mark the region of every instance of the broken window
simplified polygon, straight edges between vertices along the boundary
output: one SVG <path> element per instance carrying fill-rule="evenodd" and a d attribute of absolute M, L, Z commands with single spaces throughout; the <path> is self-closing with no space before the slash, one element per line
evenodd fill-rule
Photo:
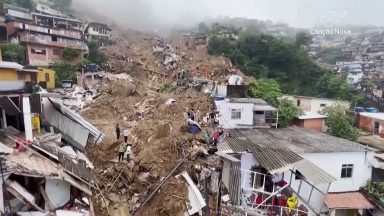
<path fill-rule="evenodd" d="M 343 164 L 342 167 L 341 174 L 341 178 L 351 178 L 353 174 L 353 164 Z"/>
<path fill-rule="evenodd" d="M 241 109 L 231 109 L 231 119 L 241 119 Z"/>

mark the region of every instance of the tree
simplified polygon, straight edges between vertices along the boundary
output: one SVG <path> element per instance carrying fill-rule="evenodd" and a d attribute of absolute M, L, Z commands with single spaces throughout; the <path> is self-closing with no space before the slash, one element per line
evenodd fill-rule
<path fill-rule="evenodd" d="M 334 136 L 354 141 L 358 138 L 359 134 L 360 134 L 358 129 L 354 127 L 353 126 L 353 120 L 349 117 L 347 115 L 346 109 L 343 105 L 339 104 L 335 104 L 334 106 L 328 107 L 323 110 L 322 114 L 327 115 L 326 124 L 328 127 L 327 133 Z"/>
<path fill-rule="evenodd" d="M 2 57 L 4 61 L 8 61 L 17 62 L 21 64 L 24 64 L 25 62 L 25 47 L 19 44 L 7 43 L 2 45 L 1 44 Z"/>
<path fill-rule="evenodd" d="M 319 53 L 319 57 L 323 59 L 324 59 L 325 62 L 329 64 L 336 64 L 337 61 L 340 61 L 344 59 L 343 54 L 341 48 L 331 47 L 330 48 L 326 48 L 320 51 Z"/>
<path fill-rule="evenodd" d="M 100 65 L 103 65 L 107 59 L 105 55 L 105 54 L 100 51 L 98 42 L 94 41 L 92 41 L 88 43 L 89 52 L 88 56 L 88 60 L 93 63 Z"/>
<path fill-rule="evenodd" d="M 201 34 L 208 34 L 210 30 L 210 28 L 203 22 L 201 22 L 198 27 L 200 35 Z"/>
<path fill-rule="evenodd" d="M 250 97 L 259 98 L 264 100 L 273 106 L 277 108 L 279 113 L 279 117 L 278 126 L 281 127 L 286 127 L 290 121 L 294 119 L 299 117 L 303 112 L 298 108 L 290 101 L 287 99 L 283 99 L 281 91 L 277 82 L 273 80 L 259 80 L 250 84 L 248 93 Z"/>
<path fill-rule="evenodd" d="M 220 55 L 224 54 L 224 56 L 230 57 L 230 55 L 233 51 L 234 47 L 229 39 L 225 38 L 221 38 L 216 36 L 210 37 L 207 49 L 209 54 L 214 55 Z"/>
<path fill-rule="evenodd" d="M 253 82 L 249 85 L 249 87 L 248 96 L 255 98 L 260 98 L 264 100 L 273 105 L 277 105 L 278 104 L 278 100 L 282 97 L 282 94 L 279 85 L 276 81 L 272 80 L 260 80 Z"/>
<path fill-rule="evenodd" d="M 75 77 L 75 73 L 77 70 L 77 65 L 64 63 L 55 63 L 52 67 L 52 68 L 55 72 L 56 77 L 55 82 L 56 80 L 56 86 L 60 86 L 62 80 L 73 80 Z"/>
<path fill-rule="evenodd" d="M 312 39 L 312 38 L 308 33 L 304 32 L 300 32 L 296 34 L 295 41 L 295 45 L 298 49 L 299 48 L 304 45 L 304 46 L 308 46 L 311 43 Z"/>
<path fill-rule="evenodd" d="M 283 99 L 279 99 L 277 108 L 278 106 L 278 113 L 279 111 L 278 118 L 278 126 L 281 127 L 286 127 L 290 121 L 297 118 L 304 113 L 303 112 L 302 110 L 301 110 L 296 106 L 289 100 L 285 98 L 281 98 Z"/>
<path fill-rule="evenodd" d="M 80 54 L 80 51 L 77 50 L 72 48 L 65 48 L 63 52 L 63 56 L 66 61 L 72 61 L 78 58 Z"/>
<path fill-rule="evenodd" d="M 70 8 L 72 4 L 72 0 L 54 0 L 53 3 L 53 8 L 54 8 L 61 11 L 69 11 Z"/>

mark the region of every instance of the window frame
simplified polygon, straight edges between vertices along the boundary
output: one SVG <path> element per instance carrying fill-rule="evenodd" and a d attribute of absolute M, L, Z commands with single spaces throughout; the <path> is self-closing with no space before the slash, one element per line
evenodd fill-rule
<path fill-rule="evenodd" d="M 353 176 L 353 174 L 354 164 L 342 164 L 341 170 L 341 174 L 340 175 L 342 179 L 346 179 L 354 177 Z"/>
<path fill-rule="evenodd" d="M 230 109 L 231 113 L 231 120 L 241 120 L 242 114 L 241 116 L 242 110 L 238 108 L 233 109 L 233 108 Z M 239 114 L 238 117 L 233 115 L 235 114 Z"/>

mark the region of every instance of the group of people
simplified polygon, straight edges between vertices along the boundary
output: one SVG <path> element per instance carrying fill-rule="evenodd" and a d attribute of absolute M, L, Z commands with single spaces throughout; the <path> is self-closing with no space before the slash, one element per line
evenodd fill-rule
<path fill-rule="evenodd" d="M 198 117 L 200 110 L 199 112 L 199 108 L 196 112 L 193 108 L 191 109 L 186 108 L 186 112 L 184 113 L 184 117 L 188 119 L 192 119 L 190 120 L 198 122 Z"/>
<path fill-rule="evenodd" d="M 131 146 L 132 145 L 128 143 L 128 139 L 129 131 L 126 127 L 123 132 L 124 140 L 122 141 L 121 142 L 118 147 L 118 160 L 119 162 L 124 160 L 124 156 L 126 156 L 128 162 L 130 162 Z M 120 140 L 120 134 L 121 132 L 119 124 L 117 124 L 116 127 L 116 137 L 119 142 Z"/>
<path fill-rule="evenodd" d="M 220 137 L 224 135 L 225 132 L 223 128 L 219 127 L 218 128 L 212 131 L 212 133 L 209 133 L 209 132 L 207 129 L 204 133 L 204 138 L 207 144 L 211 144 L 216 147 L 219 140 Z"/>

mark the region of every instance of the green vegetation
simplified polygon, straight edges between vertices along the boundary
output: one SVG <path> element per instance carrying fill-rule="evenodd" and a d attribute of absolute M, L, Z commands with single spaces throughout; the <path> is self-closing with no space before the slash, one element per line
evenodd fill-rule
<path fill-rule="evenodd" d="M 325 114 L 327 117 L 326 122 L 326 126 L 327 124 L 328 128 L 327 132 L 331 135 L 338 137 L 343 138 L 354 141 L 358 138 L 359 134 L 360 134 L 358 129 L 354 127 L 353 126 L 353 120 L 347 115 L 347 111 L 344 106 L 340 104 L 336 104 L 336 105 L 329 107 L 325 108 L 322 114 Z"/>
<path fill-rule="evenodd" d="M 101 66 L 102 65 L 106 62 L 107 59 L 104 53 L 101 52 L 99 48 L 100 48 L 99 43 L 95 41 L 92 41 L 88 43 L 89 51 L 88 57 L 87 59 L 92 63 L 93 63 L 97 64 Z"/>
<path fill-rule="evenodd" d="M 69 11 L 69 8 L 70 10 L 72 4 L 72 0 L 53 0 L 53 5 L 52 7 L 58 10 L 65 12 Z"/>
<path fill-rule="evenodd" d="M 12 5 L 19 7 L 21 7 L 32 10 L 34 8 L 34 4 L 33 0 L 0 0 L 0 4 L 1 3 Z"/>
<path fill-rule="evenodd" d="M 66 61 L 72 61 L 78 58 L 80 54 L 80 51 L 72 48 L 65 48 L 63 52 L 63 56 Z"/>
<path fill-rule="evenodd" d="M 302 111 L 298 108 L 290 101 L 287 99 L 282 99 L 282 94 L 279 86 L 277 82 L 273 80 L 259 80 L 250 84 L 248 93 L 250 97 L 261 98 L 270 104 L 278 109 L 279 113 L 279 118 L 278 127 L 286 127 L 290 121 L 298 117 L 302 114 Z"/>
<path fill-rule="evenodd" d="M 298 34 L 294 43 L 289 43 L 284 40 L 268 35 L 248 35 L 241 36 L 239 40 L 232 42 L 225 38 L 221 38 L 214 36 L 210 38 L 208 46 L 208 52 L 212 55 L 223 55 L 228 58 L 247 75 L 255 77 L 257 79 L 273 79 L 278 82 L 283 93 L 317 97 L 320 96 L 349 100 L 356 94 L 355 90 L 349 85 L 344 77 L 338 77 L 329 71 L 318 66 L 304 50 L 297 47 L 300 44 L 307 44 L 310 38 L 302 34 Z M 335 86 L 336 82 L 340 87 Z"/>
<path fill-rule="evenodd" d="M 3 61 L 9 61 L 16 62 L 23 65 L 25 64 L 25 47 L 19 44 L 7 43 L 1 45 L 1 49 Z"/>
<path fill-rule="evenodd" d="M 381 204 L 384 204 L 384 182 L 378 182 L 376 183 L 371 181 L 373 180 L 368 180 L 366 185 L 365 187 L 366 191 L 367 191 L 377 199 L 379 200 Z"/>
<path fill-rule="evenodd" d="M 326 63 L 331 64 L 336 64 L 337 61 L 341 61 L 344 60 L 341 48 L 332 47 L 330 48 L 326 48 L 321 50 L 319 54 L 319 57 L 325 60 Z"/>
<path fill-rule="evenodd" d="M 61 86 L 61 81 L 64 80 L 74 80 L 75 78 L 75 72 L 77 71 L 78 65 L 73 64 L 61 63 L 55 63 L 52 67 L 52 68 L 56 73 L 55 81 L 56 83 L 56 87 Z"/>

